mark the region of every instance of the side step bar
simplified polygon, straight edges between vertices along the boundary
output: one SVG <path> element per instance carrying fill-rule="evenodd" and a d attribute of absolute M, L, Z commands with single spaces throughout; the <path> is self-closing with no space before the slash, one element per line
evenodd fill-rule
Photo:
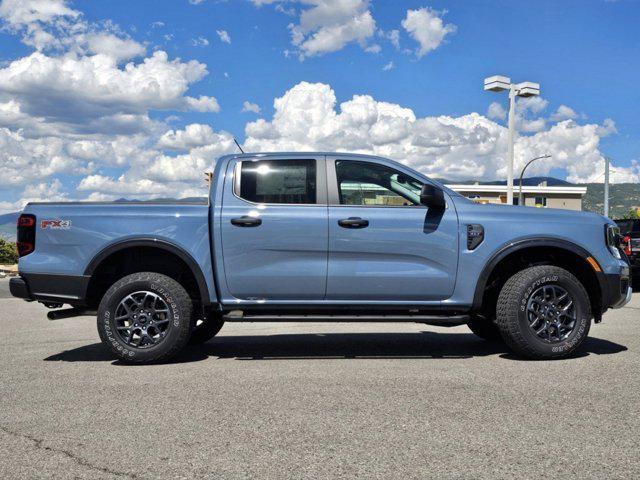
<path fill-rule="evenodd" d="M 87 315 L 95 315 L 98 313 L 95 311 L 87 310 L 87 309 L 72 307 L 74 308 L 70 308 L 50 311 L 47 314 L 47 318 L 50 320 L 57 320 Z"/>
<path fill-rule="evenodd" d="M 421 323 L 439 326 L 455 326 L 465 324 L 469 321 L 469 315 L 442 316 L 438 315 L 244 315 L 242 311 L 235 310 L 223 316 L 224 320 L 230 322 L 341 322 L 406 322 Z"/>

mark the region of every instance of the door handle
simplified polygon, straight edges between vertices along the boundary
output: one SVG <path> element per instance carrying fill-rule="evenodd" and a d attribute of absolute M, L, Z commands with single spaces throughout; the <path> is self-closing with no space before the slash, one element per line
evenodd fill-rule
<path fill-rule="evenodd" d="M 338 225 L 344 228 L 355 229 L 365 228 L 369 226 L 369 221 L 365 219 L 358 217 L 348 217 L 350 218 L 339 220 Z"/>
<path fill-rule="evenodd" d="M 234 218 L 230 220 L 233 225 L 241 227 L 256 227 L 262 225 L 262 219 L 245 215 L 244 215 L 239 218 Z"/>

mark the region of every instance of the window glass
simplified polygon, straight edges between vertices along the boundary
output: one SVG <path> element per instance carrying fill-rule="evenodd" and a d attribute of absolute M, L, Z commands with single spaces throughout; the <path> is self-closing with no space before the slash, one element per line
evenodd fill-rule
<path fill-rule="evenodd" d="M 367 162 L 353 161 L 336 161 L 335 165 L 338 184 L 340 204 L 347 205 L 409 206 L 419 205 L 420 194 L 423 183 L 410 177 L 403 173 L 386 166 Z"/>
<path fill-rule="evenodd" d="M 240 182 L 240 196 L 244 199 L 256 203 L 310 204 L 316 203 L 316 160 L 264 160 L 254 162 L 246 161 L 242 162 Z"/>
<path fill-rule="evenodd" d="M 632 220 L 616 220 L 617 225 L 620 229 L 622 235 L 625 235 L 631 232 L 633 224 Z"/>
<path fill-rule="evenodd" d="M 535 205 L 538 206 L 546 206 L 547 202 L 547 201 L 546 197 L 542 196 L 536 196 L 535 199 Z"/>
<path fill-rule="evenodd" d="M 640 220 L 634 219 L 629 219 L 625 220 L 615 220 L 620 229 L 622 235 L 628 235 L 632 233 L 636 233 L 640 232 Z"/>

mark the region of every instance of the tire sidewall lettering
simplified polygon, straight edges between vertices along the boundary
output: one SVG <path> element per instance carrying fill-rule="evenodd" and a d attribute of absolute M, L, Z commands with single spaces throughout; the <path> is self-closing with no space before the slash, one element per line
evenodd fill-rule
<path fill-rule="evenodd" d="M 152 282 L 150 288 L 161 295 L 165 301 L 169 306 L 171 310 L 171 315 L 173 319 L 172 323 L 174 327 L 180 327 L 180 318 L 178 306 L 176 302 L 173 299 L 170 293 L 167 292 L 163 287 L 158 285 Z"/>
<path fill-rule="evenodd" d="M 521 313 L 526 311 L 528 301 L 532 293 L 538 288 L 544 284 L 558 283 L 559 278 L 558 275 L 550 275 L 541 277 L 532 283 L 525 291 L 521 300 L 520 307 Z"/>

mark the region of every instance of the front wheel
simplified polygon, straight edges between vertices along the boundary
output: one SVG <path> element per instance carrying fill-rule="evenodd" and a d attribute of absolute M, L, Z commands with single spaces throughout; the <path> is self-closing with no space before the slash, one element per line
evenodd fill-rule
<path fill-rule="evenodd" d="M 99 305 L 97 321 L 98 332 L 102 341 L 118 359 L 128 363 L 147 363 L 165 361 L 177 354 L 188 342 L 191 332 L 192 302 L 188 294 L 180 284 L 171 278 L 161 274 L 150 272 L 142 272 L 129 275 L 119 280 L 108 289 Z"/>
<path fill-rule="evenodd" d="M 587 337 L 591 322 L 590 302 L 586 290 L 576 277 L 564 269 L 553 266 L 537 266 L 528 268 L 517 273 L 506 282 L 499 295 L 497 305 L 497 325 L 507 345 L 518 354 L 530 359 L 547 359 L 565 357 L 577 349 Z"/>

